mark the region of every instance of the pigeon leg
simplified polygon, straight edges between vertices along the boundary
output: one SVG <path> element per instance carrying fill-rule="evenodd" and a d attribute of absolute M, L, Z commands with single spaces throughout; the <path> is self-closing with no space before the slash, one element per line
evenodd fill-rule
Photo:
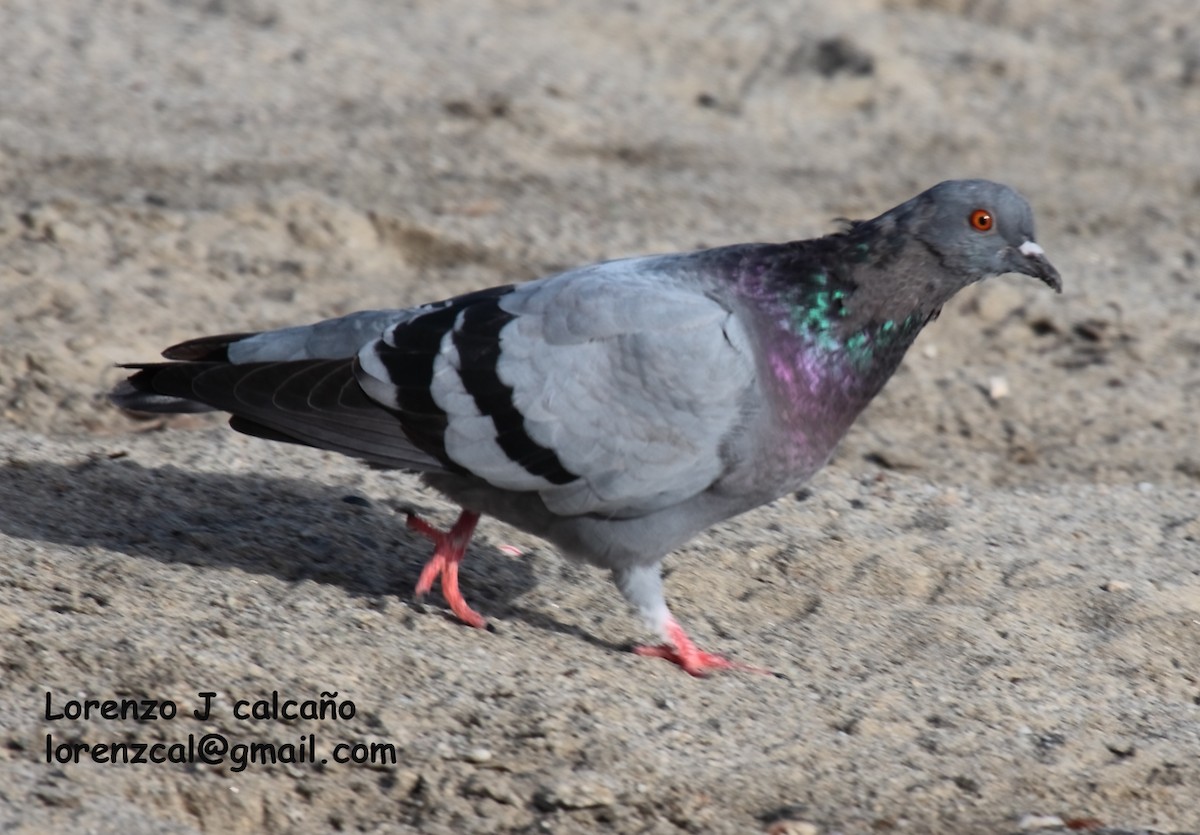
<path fill-rule="evenodd" d="M 449 531 L 441 531 L 414 514 L 408 514 L 407 526 L 435 543 L 434 555 L 424 566 L 414 593 L 419 599 L 430 591 L 436 578 L 440 575 L 442 592 L 453 613 L 464 623 L 475 628 L 485 628 L 486 621 L 466 603 L 458 585 L 458 570 L 479 518 L 479 513 L 463 510 L 458 519 Z"/>
<path fill-rule="evenodd" d="M 642 615 L 651 627 L 660 633 L 667 643 L 660 645 L 635 647 L 634 652 L 640 656 L 663 658 L 676 664 L 692 676 L 701 677 L 714 670 L 728 669 L 774 675 L 772 671 L 740 663 L 719 655 L 700 650 L 669 611 L 662 590 L 661 576 L 658 565 L 613 569 L 614 580 L 625 597 Z"/>
<path fill-rule="evenodd" d="M 688 636 L 675 619 L 671 616 L 664 627 L 665 637 L 669 643 L 658 645 L 642 645 L 634 648 L 635 653 L 642 656 L 663 658 L 676 664 L 692 676 L 701 677 L 714 670 L 729 669 L 767 673 L 771 671 L 753 667 L 733 661 L 723 656 L 700 650 Z"/>

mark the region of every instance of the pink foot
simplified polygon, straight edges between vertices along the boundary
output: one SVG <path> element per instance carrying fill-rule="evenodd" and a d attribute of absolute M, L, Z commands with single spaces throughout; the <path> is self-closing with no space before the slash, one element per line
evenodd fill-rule
<path fill-rule="evenodd" d="M 464 623 L 475 628 L 486 628 L 486 621 L 466 603 L 458 585 L 458 570 L 479 518 L 479 513 L 463 510 L 458 520 L 448 532 L 440 531 L 413 513 L 408 515 L 407 526 L 435 543 L 435 555 L 425 564 L 415 589 L 415 594 L 419 599 L 429 593 L 436 578 L 440 575 L 442 592 L 453 613 Z"/>
<path fill-rule="evenodd" d="M 667 636 L 671 643 L 654 646 L 636 646 L 633 651 L 640 656 L 661 658 L 675 663 L 692 676 L 704 678 L 710 671 L 728 669 L 777 676 L 773 671 L 737 662 L 720 655 L 706 652 L 699 649 L 686 634 L 681 626 L 673 619 L 666 624 Z"/>

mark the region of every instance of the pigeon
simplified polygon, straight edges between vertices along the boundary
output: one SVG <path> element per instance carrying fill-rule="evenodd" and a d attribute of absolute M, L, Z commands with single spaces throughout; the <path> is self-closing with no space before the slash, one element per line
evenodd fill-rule
<path fill-rule="evenodd" d="M 596 263 L 521 284 L 500 286 L 406 309 L 364 311 L 304 326 L 195 338 L 164 350 L 165 362 L 120 366 L 134 372 L 109 395 L 123 409 L 145 414 L 224 410 L 233 429 L 253 436 L 336 451 L 380 467 L 412 471 L 463 509 L 448 531 L 410 513 L 407 526 L 433 542 L 433 553 L 415 587 L 420 598 L 440 579 L 443 595 L 457 619 L 476 628 L 487 625 L 459 590 L 458 569 L 482 513 L 549 541 L 567 556 L 608 570 L 622 595 L 663 641 L 634 651 L 674 662 L 693 676 L 724 669 L 758 669 L 697 647 L 665 602 L 660 568 L 663 557 L 709 526 L 797 491 L 825 464 L 855 419 L 891 376 L 919 332 L 961 288 L 991 276 L 1022 272 L 1061 292 L 1061 278 L 1035 239 L 1032 209 L 1011 187 L 984 180 L 945 181 L 871 220 L 847 221 L 833 235 L 784 243 L 753 243 Z"/>

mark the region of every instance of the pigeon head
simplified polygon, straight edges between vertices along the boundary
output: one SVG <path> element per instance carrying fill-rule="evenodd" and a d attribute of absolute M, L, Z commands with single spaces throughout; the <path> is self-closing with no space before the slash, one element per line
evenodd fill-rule
<path fill-rule="evenodd" d="M 954 273 L 967 277 L 970 282 L 1005 273 L 1020 273 L 1037 278 L 1061 293 L 1061 278 L 1035 239 L 1032 209 L 1024 198 L 1010 187 L 990 181 L 976 179 L 944 181 L 895 209 L 899 224 L 929 247 Z"/>

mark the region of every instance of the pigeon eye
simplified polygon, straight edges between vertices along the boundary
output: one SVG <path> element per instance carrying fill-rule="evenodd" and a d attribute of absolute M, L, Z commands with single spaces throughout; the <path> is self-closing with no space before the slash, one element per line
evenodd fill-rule
<path fill-rule="evenodd" d="M 994 218 L 990 212 L 984 209 L 976 209 L 970 215 L 969 220 L 971 225 L 975 230 L 983 232 L 989 231 L 993 228 L 994 222 Z"/>

